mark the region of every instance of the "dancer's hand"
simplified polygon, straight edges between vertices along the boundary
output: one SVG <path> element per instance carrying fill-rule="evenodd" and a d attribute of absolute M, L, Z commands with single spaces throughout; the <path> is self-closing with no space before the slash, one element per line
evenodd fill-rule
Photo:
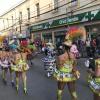
<path fill-rule="evenodd" d="M 74 72 L 75 77 L 78 79 L 80 78 L 80 72 L 78 70 Z"/>

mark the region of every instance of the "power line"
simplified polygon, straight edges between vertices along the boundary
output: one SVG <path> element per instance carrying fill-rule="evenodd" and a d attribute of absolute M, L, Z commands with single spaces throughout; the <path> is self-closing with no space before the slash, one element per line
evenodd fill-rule
<path fill-rule="evenodd" d="M 50 3 L 40 8 L 40 11 L 44 11 L 42 10 L 48 9 L 44 7 L 47 7 L 53 3 Z M 32 11 L 32 13 L 30 11 L 31 15 L 33 13 L 33 14 L 37 12 L 36 11 Z M 64 0 L 59 0 L 58 3 L 60 3 Z M 8 18 L 4 18 L 0 17 L 0 19 L 6 19 Z M 19 20 L 19 18 L 17 19 L 18 18 L 14 19 L 12 20 Z M 34 5 L 32 4 L 31 4 L 30 7 Z M 51 6 L 57 5 L 55 4 Z M 9 19 L 7 20 L 11 20 L 13 19 Z M 24 16 L 27 15 L 26 13 Z M 44 8 L 45 8 L 46 9 L 44 9 Z M 26 20 L 26 19 L 25 18 L 25 20 Z"/>
<path fill-rule="evenodd" d="M 67 3 L 66 3 L 56 8 L 58 9 L 66 5 L 67 5 L 74 2 L 76 2 L 74 0 Z M 41 15 L 50 12 L 56 9 L 55 8 L 51 10 L 45 12 L 38 15 Z M 40 11 L 42 11 L 45 10 L 46 8 L 42 10 L 41 9 L 48 6 L 47 5 L 40 8 Z M 12 20 L 12 19 L 8 19 L 8 18 L 0 18 L 0 19 Z M 97 1 L 97 0 L 92 1 L 92 2 L 88 3 L 88 5 L 91 4 L 93 2 Z M 31 14 L 33 13 L 34 15 L 36 11 L 32 11 L 32 13 L 30 12 Z M 38 16 L 37 15 L 32 17 L 30 17 L 30 19 Z M 19 18 L 13 19 L 13 20 L 19 20 Z M 63 0 L 59 0 L 59 2 L 58 3 L 62 2 Z M 27 14 L 25 14 L 24 16 L 27 16 Z M 27 20 L 27 19 L 22 19 L 22 20 Z M 57 4 L 52 5 L 53 6 Z M 49 5 L 52 3 L 48 4 Z M 84 5 L 82 7 L 84 7 Z M 85 0 L 83 1 L 84 2 Z M 77 0 L 76 0 L 77 1 Z M 86 6 L 86 5 L 85 6 Z M 34 12 L 34 13 L 33 13 Z"/>
<path fill-rule="evenodd" d="M 79 8 L 82 8 L 90 4 L 95 2 L 95 0 L 91 2 L 82 6 L 77 8 L 78 9 L 73 10 L 73 13 L 79 10 L 81 9 Z M 53 9 L 49 11 L 41 14 L 42 15 L 53 11 L 55 9 Z M 7 28 L 8 29 L 13 26 L 19 23 L 19 20 L 18 22 Z M 58 8 L 60 8 L 66 5 L 65 3 L 63 6 L 59 6 Z M 49 18 L 48 19 L 56 18 L 57 16 Z M 34 18 L 38 16 L 34 16 L 29 19 Z M 72 12 L 67 12 L 69 13 L 62 14 L 64 15 Z M 22 21 L 26 22 L 25 19 Z M 67 4 L 71 3 L 73 2 L 69 2 Z M 22 25 L 23 28 L 25 25 Z M 60 14 L 59 16 L 61 16 Z M 47 20 L 46 18 L 45 20 Z M 32 24 L 33 24 L 33 23 L 32 22 Z M 3 31 L 3 30 L 2 29 L 2 31 Z"/>
<path fill-rule="evenodd" d="M 62 15 L 64 15 L 70 13 L 72 13 L 73 11 L 73 13 L 79 10 L 81 9 L 79 8 L 82 8 L 90 4 L 95 2 L 95 0 L 91 2 L 89 2 L 89 3 L 75 9 L 75 10 L 68 12 Z M 54 9 L 51 10 L 43 13 L 40 15 L 43 15 L 47 13 L 52 12 Z M 63 6 L 59 6 L 58 8 L 60 8 L 66 5 L 65 3 Z M 57 16 L 49 18 L 48 19 L 50 19 L 55 18 Z M 34 16 L 29 19 L 34 18 L 38 16 Z M 66 4 L 72 3 L 70 2 Z M 44 19 L 44 20 L 48 20 L 46 19 Z M 26 19 L 25 18 L 25 20 L 26 20 Z"/>

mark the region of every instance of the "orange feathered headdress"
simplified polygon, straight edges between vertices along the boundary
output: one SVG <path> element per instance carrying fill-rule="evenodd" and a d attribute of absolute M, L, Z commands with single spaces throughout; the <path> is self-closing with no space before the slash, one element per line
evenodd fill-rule
<path fill-rule="evenodd" d="M 81 38 L 84 42 L 86 39 L 86 31 L 84 27 L 72 26 L 74 27 L 70 27 L 65 37 L 65 41 L 64 44 L 71 46 L 71 45 L 73 41 L 74 40 L 78 38 Z"/>

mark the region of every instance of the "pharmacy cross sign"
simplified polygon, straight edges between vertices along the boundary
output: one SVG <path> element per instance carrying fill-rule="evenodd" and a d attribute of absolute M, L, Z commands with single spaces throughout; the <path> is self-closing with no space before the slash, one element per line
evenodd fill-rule
<path fill-rule="evenodd" d="M 99 11 L 97 10 L 95 11 L 87 12 L 84 17 L 83 16 L 82 22 L 89 21 L 93 20 L 95 16 L 96 16 Z"/>
<path fill-rule="evenodd" d="M 92 20 L 94 18 L 94 14 L 90 14 L 92 13 L 90 12 L 89 11 L 85 17 L 86 18 L 88 18 L 88 20 Z"/>

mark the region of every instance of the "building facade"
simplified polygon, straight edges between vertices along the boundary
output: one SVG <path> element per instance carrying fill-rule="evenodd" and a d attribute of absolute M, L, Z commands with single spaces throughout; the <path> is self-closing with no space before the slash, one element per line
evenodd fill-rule
<path fill-rule="evenodd" d="M 47 42 L 50 41 L 57 45 L 62 42 L 64 41 L 64 37 L 67 32 L 69 26 L 84 26 L 86 29 L 88 36 L 91 37 L 91 35 L 98 34 L 100 33 L 100 0 L 48 0 L 48 3 L 47 0 L 25 0 L 23 1 L 14 7 L 4 14 L 0 16 L 0 30 L 1 32 L 5 32 L 10 35 L 15 34 L 26 34 L 31 37 L 32 40 L 40 39 Z"/>

